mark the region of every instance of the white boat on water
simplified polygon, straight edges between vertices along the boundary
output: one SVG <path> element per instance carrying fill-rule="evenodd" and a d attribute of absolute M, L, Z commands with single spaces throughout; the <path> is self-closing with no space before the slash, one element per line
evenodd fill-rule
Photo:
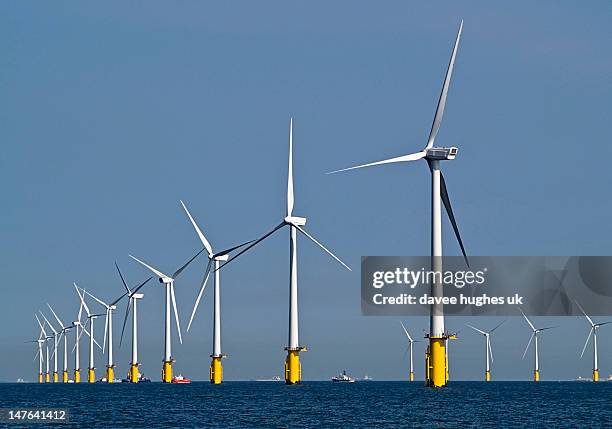
<path fill-rule="evenodd" d="M 351 377 L 346 374 L 346 370 L 343 370 L 342 374 L 332 377 L 332 381 L 335 382 L 344 382 L 353 383 L 356 381 L 355 378 Z"/>

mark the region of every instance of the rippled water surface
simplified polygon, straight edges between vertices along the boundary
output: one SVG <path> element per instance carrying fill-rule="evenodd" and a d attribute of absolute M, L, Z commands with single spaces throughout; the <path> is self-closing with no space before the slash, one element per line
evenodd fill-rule
<path fill-rule="evenodd" d="M 595 383 L 581 382 L 543 382 L 538 384 L 527 382 L 453 382 L 447 388 L 434 390 L 425 388 L 420 382 L 361 382 L 350 384 L 323 382 L 307 382 L 298 387 L 271 382 L 227 382 L 218 387 L 202 382 L 185 385 L 164 385 L 160 383 L 103 385 L 71 384 L 66 385 L 0 384 L 0 407 L 60 407 L 69 409 L 71 422 L 53 427 L 122 428 L 145 427 L 149 428 L 196 427 L 246 428 L 269 427 L 555 427 L 612 427 L 612 382 Z M 37 423 L 36 428 L 47 427 Z"/>

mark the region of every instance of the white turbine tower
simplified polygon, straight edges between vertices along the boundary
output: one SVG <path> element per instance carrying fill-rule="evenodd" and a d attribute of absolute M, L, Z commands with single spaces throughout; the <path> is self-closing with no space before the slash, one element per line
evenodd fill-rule
<path fill-rule="evenodd" d="M 431 269 L 435 272 L 442 272 L 442 251 L 441 200 L 444 205 L 467 264 L 467 256 L 459 232 L 452 209 L 444 178 L 440 169 L 440 161 L 451 160 L 455 159 L 458 151 L 456 147 L 435 147 L 434 143 L 441 124 L 446 102 L 447 96 L 463 25 L 462 20 L 455 42 L 430 133 L 426 146 L 419 152 L 334 171 L 329 174 L 372 166 L 413 161 L 424 159 L 427 163 L 431 172 L 432 183 L 431 226 Z M 443 304 L 432 304 L 430 312 L 430 321 L 429 344 L 426 355 L 426 366 L 428 370 L 426 374 L 427 385 L 435 387 L 446 386 L 448 379 L 448 363 L 446 357 L 445 345 L 448 339 L 455 339 L 456 335 L 445 332 Z M 439 298 L 443 296 L 442 284 L 437 281 L 431 284 L 431 296 Z"/>
<path fill-rule="evenodd" d="M 82 289 L 83 293 L 79 292 L 79 287 L 74 283 L 75 290 L 79 296 L 82 305 L 85 309 L 87 314 L 87 321 L 84 327 L 84 329 L 88 323 L 90 326 L 90 333 L 85 328 L 84 331 L 89 335 L 89 352 L 88 375 L 88 383 L 94 383 L 95 381 L 94 349 L 94 343 L 101 349 L 102 349 L 95 339 L 94 336 L 94 320 L 101 314 L 92 314 L 89 309 L 84 299 L 86 291 Z"/>
<path fill-rule="evenodd" d="M 228 357 L 221 352 L 221 314 L 220 291 L 220 263 L 227 261 L 231 252 L 254 241 L 250 241 L 216 253 L 214 253 L 211 245 L 197 224 L 182 200 L 180 202 L 195 230 L 200 240 L 207 252 L 209 261 L 206 268 L 199 292 L 195 301 L 188 325 L 187 330 L 188 332 L 191 325 L 208 280 L 211 268 L 214 262 L 214 277 L 215 281 L 214 285 L 213 328 L 213 350 L 210 356 L 212 359 L 209 371 L 209 379 L 212 384 L 221 384 L 223 377 L 222 358 Z"/>
<path fill-rule="evenodd" d="M 46 352 L 45 357 L 46 364 L 45 365 L 46 370 L 45 375 L 45 383 L 49 383 L 50 381 L 50 363 L 49 346 L 48 342 L 52 337 L 48 335 L 44 329 L 44 321 L 42 324 L 41 322 L 37 315 L 35 313 L 35 317 L 41 329 L 41 331 L 44 335 Z"/>
<path fill-rule="evenodd" d="M 107 342 L 108 344 L 108 349 L 106 371 L 106 379 L 107 383 L 112 383 L 115 381 L 114 374 L 114 370 L 115 366 L 113 358 L 113 311 L 117 309 L 116 304 L 126 295 L 124 294 L 112 302 L 107 304 L 84 289 L 81 290 L 95 300 L 100 304 L 105 307 L 105 327 L 103 347 L 103 352 L 105 351 Z"/>
<path fill-rule="evenodd" d="M 413 355 L 413 343 L 415 342 L 419 342 L 413 339 L 404 325 L 403 322 L 399 321 L 408 339 L 409 343 L 409 359 L 410 367 L 409 380 L 410 382 L 414 381 L 414 376 Z"/>
<path fill-rule="evenodd" d="M 125 327 L 130 310 L 132 310 L 132 356 L 128 380 L 133 383 L 138 383 L 139 377 L 139 372 L 138 368 L 140 364 L 138 360 L 138 339 L 137 308 L 137 300 L 144 298 L 144 294 L 138 292 L 144 285 L 152 279 L 152 277 L 150 277 L 132 290 L 128 286 L 116 262 L 115 264 L 128 298 L 128 306 L 127 306 L 120 339 L 120 347 L 121 345 Z"/>
<path fill-rule="evenodd" d="M 62 382 L 64 383 L 68 383 L 68 340 L 67 331 L 73 328 L 75 325 L 64 325 L 51 306 L 47 303 L 48 306 L 61 328 L 61 334 L 63 335 L 64 343 L 63 365 Z"/>
<path fill-rule="evenodd" d="M 154 273 L 159 279 L 160 283 L 165 284 L 165 324 L 164 347 L 164 353 L 162 375 L 162 382 L 169 383 L 172 381 L 172 365 L 174 361 L 171 351 L 171 306 L 173 307 L 179 339 L 179 341 L 182 345 L 182 338 L 174 291 L 174 281 L 187 266 L 201 253 L 206 249 L 203 248 L 182 266 L 178 269 L 170 276 L 165 274 L 133 256 L 128 255 L 133 259 Z"/>
<path fill-rule="evenodd" d="M 53 326 L 42 312 L 40 313 L 49 327 L 50 327 L 53 332 L 53 341 L 54 339 L 53 348 L 53 354 L 52 352 L 54 370 L 53 373 L 53 383 L 57 383 L 59 380 L 58 372 L 57 351 L 58 346 L 61 335 L 61 333 L 55 330 Z"/>
<path fill-rule="evenodd" d="M 545 330 L 551 329 L 556 327 L 535 328 L 535 327 L 522 310 L 520 310 L 523 316 L 529 325 L 532 330 L 532 335 L 531 335 L 524 352 L 522 359 L 524 359 L 531 343 L 534 339 L 534 381 L 537 382 L 540 380 L 539 367 L 539 360 L 538 337 L 538 333 Z"/>
<path fill-rule="evenodd" d="M 599 381 L 598 356 L 597 331 L 598 328 L 604 325 L 612 323 L 612 322 L 594 323 L 592 319 L 588 316 L 584 310 L 576 300 L 575 302 L 580 310 L 584 315 L 588 321 L 591 326 L 589 333 L 581 353 L 580 357 L 582 358 L 592 335 L 593 337 L 593 369 L 592 378 L 594 382 Z"/>
<path fill-rule="evenodd" d="M 490 334 L 500 327 L 505 321 L 505 320 L 489 331 L 484 331 L 477 328 L 469 324 L 465 325 L 483 335 L 485 339 L 485 381 L 489 382 L 491 378 L 490 373 L 490 364 L 493 360 L 492 346 L 490 340 Z"/>
<path fill-rule="evenodd" d="M 289 152 L 287 194 L 287 214 L 281 223 L 269 232 L 255 241 L 222 265 L 222 267 L 285 226 L 290 226 L 290 293 L 288 345 L 285 349 L 288 353 L 285 363 L 285 384 L 297 384 L 301 382 L 301 364 L 299 358 L 299 353 L 307 350 L 305 346 L 300 346 L 298 334 L 298 287 L 297 264 L 297 232 L 302 233 L 337 261 L 350 271 L 348 266 L 306 231 L 303 227 L 306 223 L 306 218 L 293 216 L 294 199 L 293 178 L 292 145 L 293 137 L 292 117 L 291 117 L 289 135 Z"/>

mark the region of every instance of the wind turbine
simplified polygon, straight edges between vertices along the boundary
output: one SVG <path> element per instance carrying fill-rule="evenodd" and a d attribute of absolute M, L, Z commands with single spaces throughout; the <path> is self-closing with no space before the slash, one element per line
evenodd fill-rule
<path fill-rule="evenodd" d="M 291 117 L 289 135 L 289 150 L 287 196 L 287 209 L 286 216 L 280 224 L 235 255 L 221 266 L 222 267 L 285 226 L 289 226 L 290 232 L 290 293 L 288 345 L 285 349 L 288 354 L 285 363 L 285 384 L 296 384 L 301 383 L 301 365 L 298 353 L 308 351 L 306 347 L 299 345 L 298 326 L 298 295 L 297 260 L 297 232 L 302 233 L 343 266 L 350 271 L 350 268 L 335 255 L 307 232 L 303 227 L 306 223 L 306 218 L 293 216 L 294 199 L 293 178 L 292 145 L 293 137 Z"/>
<path fill-rule="evenodd" d="M 203 248 L 170 276 L 165 274 L 133 256 L 128 255 L 133 259 L 151 271 L 159 277 L 159 282 L 165 285 L 165 326 L 164 349 L 164 353 L 162 373 L 162 382 L 169 383 L 172 381 L 172 365 L 174 361 L 172 357 L 171 348 L 171 306 L 173 307 L 180 344 L 182 344 L 182 338 L 174 291 L 174 281 L 187 266 L 201 253 L 206 249 Z"/>
<path fill-rule="evenodd" d="M 39 362 L 38 383 L 43 383 L 43 353 L 42 344 L 46 342 L 46 334 L 40 323 L 37 317 L 39 325 L 41 329 L 39 336 L 37 340 L 27 341 L 27 343 L 37 343 L 37 351 L 36 355 L 34 359 L 38 358 Z"/>
<path fill-rule="evenodd" d="M 535 327 L 522 310 L 520 310 L 523 316 L 531 328 L 532 329 L 532 333 L 525 349 L 522 359 L 524 359 L 531 343 L 534 339 L 534 381 L 538 382 L 540 378 L 539 371 L 538 337 L 538 333 L 542 331 L 554 328 L 555 327 L 535 328 Z"/>
<path fill-rule="evenodd" d="M 446 103 L 447 96 L 463 25 L 461 21 L 450 60 L 428 140 L 426 146 L 419 152 L 347 168 L 330 172 L 329 174 L 372 166 L 413 161 L 424 159 L 427 163 L 431 173 L 432 182 L 431 229 L 431 269 L 435 272 L 442 272 L 442 255 L 441 200 L 444 205 L 467 265 L 469 266 L 466 254 L 452 209 L 444 178 L 440 169 L 440 161 L 454 160 L 459 150 L 455 147 L 434 147 L 435 140 L 440 127 Z M 450 334 L 445 331 L 443 305 L 440 303 L 431 305 L 430 320 L 429 345 L 426 354 L 426 365 L 428 369 L 426 376 L 428 386 L 438 387 L 445 386 L 448 380 L 448 362 L 446 358 L 446 340 L 456 338 L 455 334 Z M 431 296 L 438 298 L 443 296 L 442 284 L 438 281 L 434 281 L 431 286 Z"/>
<path fill-rule="evenodd" d="M 85 309 L 87 314 L 87 321 L 85 325 L 89 322 L 91 332 L 87 332 L 87 331 L 83 325 L 84 330 L 88 335 L 90 340 L 89 343 L 89 354 L 88 377 L 88 383 L 95 383 L 95 377 L 94 354 L 94 343 L 101 349 L 102 349 L 95 339 L 94 336 L 94 320 L 101 315 L 97 314 L 92 314 L 89 309 L 89 308 L 85 302 L 84 297 L 86 291 L 82 288 L 83 294 L 79 291 L 79 287 L 74 283 L 75 290 L 79 296 L 82 305 Z M 77 338 L 80 339 L 80 336 Z"/>
<path fill-rule="evenodd" d="M 583 356 L 591 336 L 593 336 L 593 381 L 596 382 L 599 380 L 598 359 L 597 336 L 597 329 L 601 326 L 612 323 L 612 322 L 594 323 L 592 319 L 588 316 L 584 310 L 576 300 L 575 302 L 580 310 L 584 315 L 590 324 L 591 328 L 588 336 L 581 353 L 580 357 L 582 358 Z"/>
<path fill-rule="evenodd" d="M 221 359 L 228 356 L 222 354 L 221 349 L 221 315 L 220 292 L 220 263 L 228 260 L 230 252 L 253 242 L 254 240 L 233 247 L 214 254 L 212 247 L 188 210 L 182 199 L 180 202 L 193 226 L 200 240 L 208 254 L 209 261 L 207 265 L 198 295 L 195 301 L 187 329 L 188 332 L 191 325 L 208 280 L 211 268 L 214 262 L 214 277 L 215 281 L 214 285 L 213 328 L 213 350 L 210 356 L 212 359 L 209 371 L 210 382 L 214 384 L 221 384 L 223 376 L 223 371 Z"/>
<path fill-rule="evenodd" d="M 50 372 L 49 353 L 49 349 L 48 340 L 52 337 L 47 335 L 46 331 L 44 329 L 44 321 L 42 324 L 41 322 L 37 315 L 35 313 L 35 317 L 37 321 L 44 336 L 45 342 L 46 353 L 45 356 L 46 366 L 45 364 L 46 369 L 45 376 L 45 383 L 49 383 L 50 381 Z"/>
<path fill-rule="evenodd" d="M 105 350 L 107 341 L 108 339 L 108 346 L 106 379 L 108 383 L 114 383 L 114 370 L 115 366 L 113 358 L 113 311 L 117 309 L 116 304 L 127 294 L 124 294 L 112 302 L 108 304 L 96 297 L 92 294 L 84 289 L 81 290 L 85 293 L 105 307 L 105 329 L 103 347 L 103 353 Z"/>
<path fill-rule="evenodd" d="M 139 377 L 138 346 L 137 314 L 137 300 L 142 299 L 144 294 L 138 292 L 144 285 L 152 279 L 152 277 L 150 277 L 132 290 L 129 289 L 119 268 L 115 261 L 115 265 L 126 291 L 128 298 L 128 306 L 127 306 L 120 339 L 120 346 L 121 346 L 124 330 L 130 310 L 132 308 L 132 358 L 130 366 L 129 379 L 131 383 L 138 383 Z"/>
<path fill-rule="evenodd" d="M 74 325 L 64 325 L 53 309 L 50 304 L 47 304 L 53 315 L 59 324 L 61 328 L 61 333 L 64 338 L 64 346 L 63 365 L 63 369 L 62 382 L 67 384 L 68 380 L 68 338 L 66 332 L 74 327 Z"/>
<path fill-rule="evenodd" d="M 404 325 L 403 322 L 399 321 L 408 339 L 409 343 L 409 353 L 410 367 L 409 380 L 410 382 L 414 381 L 414 377 L 413 356 L 413 343 L 415 342 L 419 342 L 413 339 Z"/>
<path fill-rule="evenodd" d="M 53 347 L 53 353 L 52 353 L 54 369 L 53 376 L 53 383 L 57 383 L 59 380 L 58 372 L 57 351 L 59 340 L 59 338 L 61 335 L 53 326 L 42 312 L 40 313 L 49 327 L 50 327 L 53 332 L 53 338 L 54 342 Z"/>
<path fill-rule="evenodd" d="M 489 382 L 491 378 L 490 373 L 490 364 L 493 360 L 493 356 L 491 344 L 490 339 L 490 334 L 500 327 L 505 321 L 505 320 L 489 331 L 484 331 L 477 328 L 469 324 L 465 325 L 481 334 L 485 337 L 485 361 L 486 365 L 485 376 L 485 381 Z"/>

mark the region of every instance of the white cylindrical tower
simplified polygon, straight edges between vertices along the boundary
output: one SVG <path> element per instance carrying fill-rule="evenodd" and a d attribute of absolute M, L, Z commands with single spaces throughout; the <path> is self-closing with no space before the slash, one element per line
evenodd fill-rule
<path fill-rule="evenodd" d="M 297 228 L 290 224 L 290 292 L 289 325 L 289 329 L 288 348 L 293 349 L 299 348 L 299 338 L 298 315 L 298 290 L 297 267 Z"/>

